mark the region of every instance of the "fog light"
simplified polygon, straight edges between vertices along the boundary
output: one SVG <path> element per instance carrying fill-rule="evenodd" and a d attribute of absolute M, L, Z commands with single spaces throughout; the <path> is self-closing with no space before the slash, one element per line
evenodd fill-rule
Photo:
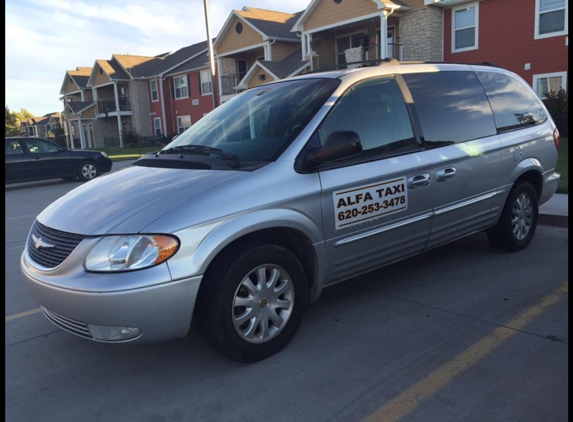
<path fill-rule="evenodd" d="M 94 339 L 104 341 L 123 341 L 133 339 L 137 337 L 141 334 L 141 330 L 139 328 L 129 327 L 120 327 L 102 326 L 90 324 L 88 326 L 89 330 Z"/>

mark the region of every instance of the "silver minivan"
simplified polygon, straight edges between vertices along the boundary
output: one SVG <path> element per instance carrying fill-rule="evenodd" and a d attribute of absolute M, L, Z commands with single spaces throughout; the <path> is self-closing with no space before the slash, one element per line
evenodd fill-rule
<path fill-rule="evenodd" d="M 493 246 L 510 251 L 522 250 L 534 239 L 539 207 L 555 193 L 560 176 L 555 170 L 559 147 L 559 134 L 546 108 L 529 86 L 517 75 L 493 66 L 385 62 L 378 66 L 310 74 L 271 83 L 242 92 L 204 117 L 161 151 L 143 156 L 131 166 L 78 187 L 48 206 L 33 224 L 20 263 L 31 290 L 47 318 L 62 329 L 90 340 L 115 343 L 160 341 L 187 336 L 193 319 L 209 345 L 234 360 L 253 362 L 280 351 L 295 335 L 307 306 L 320 297 L 323 288 L 479 231 L 486 231 Z"/>

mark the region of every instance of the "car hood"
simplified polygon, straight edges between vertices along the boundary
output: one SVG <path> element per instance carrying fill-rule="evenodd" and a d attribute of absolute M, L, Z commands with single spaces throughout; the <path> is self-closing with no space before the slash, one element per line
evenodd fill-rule
<path fill-rule="evenodd" d="M 105 175 L 86 183 L 63 196 L 54 202 L 38 215 L 38 221 L 49 227 L 66 232 L 88 235 L 123 233 L 136 233 L 167 212 L 202 193 L 246 173 L 238 171 L 199 170 L 142 167 L 132 166 L 111 174 Z"/>

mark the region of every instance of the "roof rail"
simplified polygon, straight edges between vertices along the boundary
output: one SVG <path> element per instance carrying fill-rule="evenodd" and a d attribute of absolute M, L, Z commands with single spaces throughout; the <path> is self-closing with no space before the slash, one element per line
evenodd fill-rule
<path fill-rule="evenodd" d="M 360 65 L 359 67 L 383 66 L 398 65 L 421 64 L 449 64 L 472 65 L 476 65 L 496 67 L 501 67 L 487 61 L 476 63 L 447 62 L 439 61 L 420 61 L 416 60 L 400 61 L 394 58 L 386 58 L 384 59 L 369 60 L 343 63 L 336 65 L 324 67 L 307 72 L 309 74 L 317 73 L 334 70 L 351 70 L 347 67 L 350 65 Z"/>

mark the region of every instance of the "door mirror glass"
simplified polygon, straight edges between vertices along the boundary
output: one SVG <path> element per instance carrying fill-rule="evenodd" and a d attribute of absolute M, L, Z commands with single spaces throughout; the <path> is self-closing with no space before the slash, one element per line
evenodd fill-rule
<path fill-rule="evenodd" d="M 309 163 L 317 165 L 332 161 L 350 157 L 361 153 L 363 148 L 360 138 L 356 132 L 348 130 L 344 131 L 336 131 L 331 133 L 327 139 L 325 145 L 322 147 L 309 149 L 306 158 Z"/>

